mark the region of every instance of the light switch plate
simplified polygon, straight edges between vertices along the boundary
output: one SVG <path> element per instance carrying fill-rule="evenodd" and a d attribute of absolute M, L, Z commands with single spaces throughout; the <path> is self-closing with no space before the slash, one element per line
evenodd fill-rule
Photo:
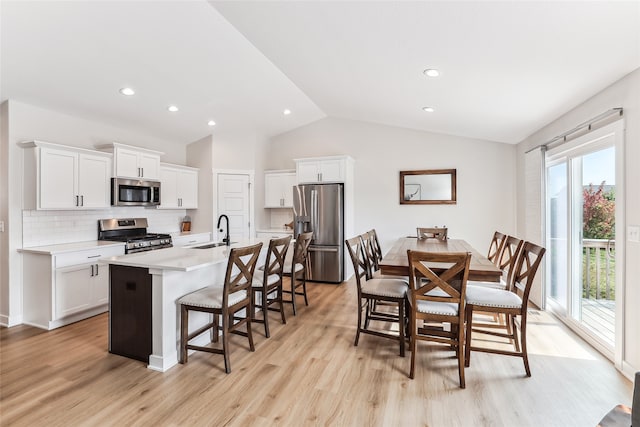
<path fill-rule="evenodd" d="M 640 242 L 640 226 L 634 225 L 629 225 L 627 228 L 627 240 L 630 242 Z"/>

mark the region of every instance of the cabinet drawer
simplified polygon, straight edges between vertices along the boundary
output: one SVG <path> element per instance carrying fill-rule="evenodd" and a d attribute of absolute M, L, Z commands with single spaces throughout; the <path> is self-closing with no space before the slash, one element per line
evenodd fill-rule
<path fill-rule="evenodd" d="M 100 258 L 120 255 L 124 255 L 124 245 L 122 246 L 103 247 L 55 255 L 55 268 L 60 268 L 68 266 L 89 263 L 97 263 Z"/>

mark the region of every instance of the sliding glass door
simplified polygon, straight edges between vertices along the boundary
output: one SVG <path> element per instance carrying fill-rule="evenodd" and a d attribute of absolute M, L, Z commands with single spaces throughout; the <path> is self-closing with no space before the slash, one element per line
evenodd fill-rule
<path fill-rule="evenodd" d="M 562 318 L 565 322 L 609 357 L 614 358 L 619 327 L 622 323 L 616 319 L 621 308 L 615 307 L 622 295 L 616 291 L 619 287 L 615 267 L 623 261 L 621 250 L 616 247 L 616 226 L 621 218 L 621 187 L 615 177 L 622 175 L 617 172 L 616 152 L 617 148 L 615 131 L 608 132 L 602 131 L 579 138 L 574 142 L 548 151 L 546 161 L 546 235 L 548 252 L 545 290 L 547 306 Z"/>

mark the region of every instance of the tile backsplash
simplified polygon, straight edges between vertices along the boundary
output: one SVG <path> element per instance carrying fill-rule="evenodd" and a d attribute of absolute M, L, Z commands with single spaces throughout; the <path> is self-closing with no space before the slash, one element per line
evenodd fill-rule
<path fill-rule="evenodd" d="M 270 227 L 274 229 L 279 229 L 284 228 L 284 224 L 287 224 L 293 221 L 293 210 L 288 208 L 284 208 L 282 209 L 270 209 Z"/>
<path fill-rule="evenodd" d="M 186 214 L 186 210 L 160 210 L 137 207 L 115 207 L 105 210 L 69 211 L 49 211 L 23 210 L 23 247 L 29 247 L 68 243 L 93 240 L 97 240 L 98 228 L 97 223 L 99 219 L 114 218 L 136 218 L 145 217 L 148 221 L 148 232 L 169 233 L 180 231 L 180 222 Z"/>

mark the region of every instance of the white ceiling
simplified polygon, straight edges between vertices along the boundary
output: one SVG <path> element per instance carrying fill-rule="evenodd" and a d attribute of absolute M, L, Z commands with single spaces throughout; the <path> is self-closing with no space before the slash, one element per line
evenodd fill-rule
<path fill-rule="evenodd" d="M 209 134 L 227 135 L 251 133 L 272 136 L 328 116 L 352 119 L 510 143 L 516 143 L 633 70 L 640 67 L 640 1 L 505 2 L 291 1 L 210 1 L 142 1 L 15 2 L 3 0 L 0 5 L 2 56 L 0 99 L 13 99 L 146 132 L 180 143 L 189 143 Z M 432 66 L 441 70 L 442 77 L 428 80 L 421 71 Z M 122 86 L 132 86 L 138 94 L 128 99 L 117 93 Z M 173 115 L 165 110 L 170 103 L 182 109 Z M 423 106 L 434 106 L 435 113 L 424 113 Z M 210 118 L 218 122 L 214 129 L 205 124 Z M 293 112 L 288 117 L 281 113 L 286 107 Z"/>

